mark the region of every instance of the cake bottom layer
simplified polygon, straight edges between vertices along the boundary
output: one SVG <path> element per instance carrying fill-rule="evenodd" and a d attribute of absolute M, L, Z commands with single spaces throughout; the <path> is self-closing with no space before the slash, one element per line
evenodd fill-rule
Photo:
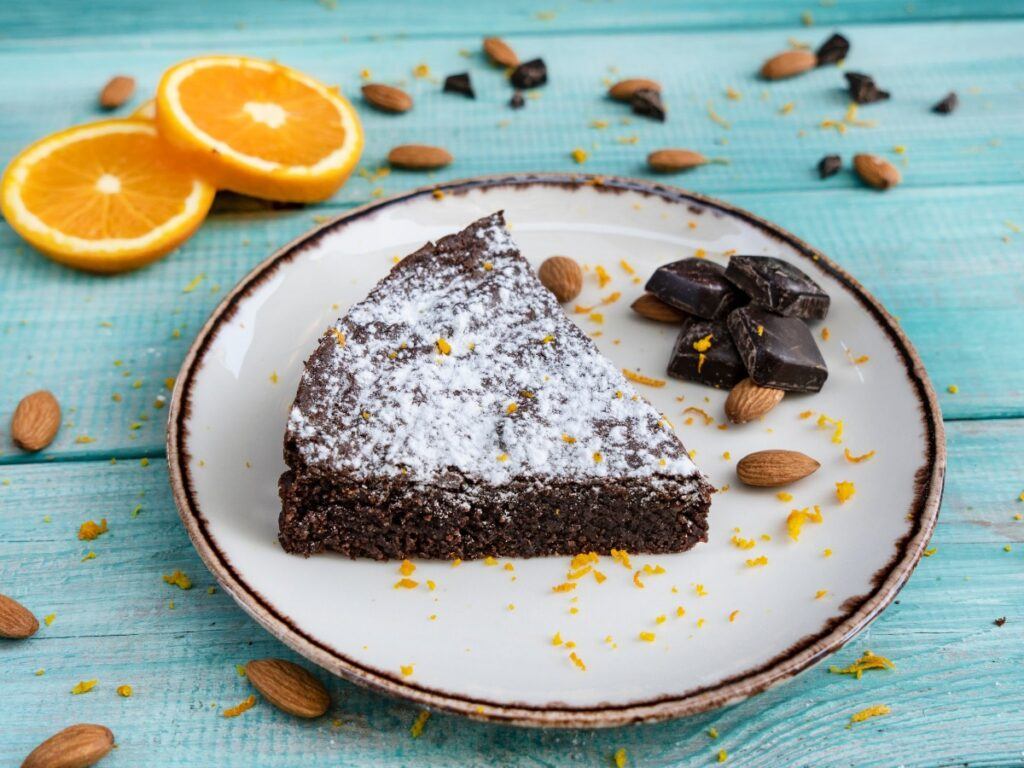
<path fill-rule="evenodd" d="M 679 480 L 667 477 L 586 482 L 518 481 L 499 487 L 478 485 L 455 473 L 436 483 L 427 486 L 395 479 L 360 482 L 340 482 L 330 478 L 299 476 L 289 470 L 279 480 L 283 505 L 279 520 L 279 541 L 287 552 L 309 555 L 329 549 L 354 558 L 394 559 L 411 558 L 444 559 L 470 559 L 490 556 L 523 557 L 588 553 L 608 554 L 611 549 L 653 554 L 685 551 L 707 539 L 711 487 L 701 479 Z"/>

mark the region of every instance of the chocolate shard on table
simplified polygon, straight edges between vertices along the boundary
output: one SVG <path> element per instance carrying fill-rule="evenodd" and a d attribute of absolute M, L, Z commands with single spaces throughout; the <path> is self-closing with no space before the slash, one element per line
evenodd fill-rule
<path fill-rule="evenodd" d="M 450 75 L 446 78 L 443 87 L 443 92 L 455 93 L 475 100 L 475 94 L 471 82 L 469 72 Z"/>
<path fill-rule="evenodd" d="M 761 307 L 751 305 L 732 311 L 727 320 L 729 330 L 751 379 L 760 386 L 795 392 L 818 392 L 828 377 L 827 367 L 810 330 L 800 318 L 777 315 Z"/>
<path fill-rule="evenodd" d="M 286 552 L 308 555 L 330 549 L 352 558 L 474 558 L 609 553 L 612 548 L 651 554 L 684 551 L 707 539 L 711 487 L 696 468 L 668 421 L 639 394 L 624 375 L 565 314 L 513 243 L 498 212 L 407 256 L 363 299 L 327 329 L 305 367 L 287 425 L 284 447 L 287 470 L 280 478 L 279 540 Z"/>
<path fill-rule="evenodd" d="M 861 73 L 848 72 L 843 74 L 847 81 L 849 94 L 852 100 L 858 104 L 867 104 L 889 99 L 890 93 L 878 88 L 872 77 Z"/>
<path fill-rule="evenodd" d="M 523 96 L 520 91 L 515 91 L 510 99 L 509 106 L 514 109 L 519 109 L 525 107 L 525 101 Z"/>
<path fill-rule="evenodd" d="M 850 48 L 850 43 L 843 35 L 836 33 L 831 36 L 816 50 L 817 66 L 821 66 L 837 64 L 847 58 Z"/>
<path fill-rule="evenodd" d="M 527 89 L 537 87 L 543 85 L 547 82 L 547 71 L 545 63 L 542 59 L 538 58 L 520 64 L 514 69 L 511 75 L 510 80 L 514 87 L 520 89 Z"/>
<path fill-rule="evenodd" d="M 639 89 L 633 93 L 629 100 L 634 113 L 643 116 L 652 118 L 659 121 L 664 122 L 666 118 L 666 111 L 659 91 L 654 89 Z"/>
<path fill-rule="evenodd" d="M 827 155 L 822 157 L 817 166 L 820 178 L 823 179 L 833 176 L 841 170 L 842 164 L 841 158 L 838 154 Z"/>
<path fill-rule="evenodd" d="M 950 92 L 941 100 L 932 107 L 932 111 L 939 114 L 949 114 L 956 110 L 959 104 L 958 95 L 954 92 Z"/>
<path fill-rule="evenodd" d="M 672 377 L 700 383 L 722 389 L 730 389 L 746 377 L 747 372 L 725 320 L 709 320 L 698 318 L 690 318 L 684 324 L 676 341 L 667 372 Z"/>
<path fill-rule="evenodd" d="M 781 315 L 809 319 L 822 319 L 826 317 L 830 304 L 829 295 L 812 279 L 801 270 L 788 262 L 774 257 L 746 255 L 736 255 L 731 257 L 724 275 L 750 298 L 751 302 Z"/>
<path fill-rule="evenodd" d="M 708 319 L 723 318 L 732 310 L 747 302 L 746 298 L 726 276 L 726 271 L 724 267 L 707 259 L 688 258 L 661 266 L 653 274 L 644 288 L 665 303 L 701 318 Z"/>

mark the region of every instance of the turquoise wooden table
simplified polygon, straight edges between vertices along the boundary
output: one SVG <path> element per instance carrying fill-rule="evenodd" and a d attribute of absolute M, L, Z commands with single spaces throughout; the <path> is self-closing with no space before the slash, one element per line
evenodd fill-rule
<path fill-rule="evenodd" d="M 48 262 L 0 224 L 0 430 L 23 394 L 48 387 L 64 405 L 66 421 L 55 444 L 39 455 L 24 455 L 0 433 L 0 591 L 18 598 L 48 623 L 29 641 L 0 643 L 0 765 L 15 765 L 44 737 L 72 722 L 98 722 L 113 728 L 119 745 L 103 766 L 608 765 L 619 748 L 638 766 L 715 764 L 720 750 L 736 765 L 1020 765 L 1024 760 L 1024 492 L 1024 6 L 1021 0 L 832 0 L 592 2 L 404 3 L 253 0 L 154 2 L 53 0 L 0 5 L 0 162 L 42 134 L 96 118 L 96 92 L 113 73 L 131 73 L 141 85 L 131 109 L 152 90 L 163 68 L 185 56 L 212 51 L 276 57 L 357 95 L 361 69 L 384 81 L 403 82 L 418 100 L 415 111 L 396 119 L 359 107 L 368 136 L 362 169 L 332 200 L 311 208 L 276 208 L 225 196 L 196 236 L 171 257 L 139 272 L 108 278 L 86 276 Z M 597 732 L 515 730 L 434 714 L 416 738 L 410 732 L 418 709 L 330 679 L 334 707 L 319 721 L 299 722 L 263 702 L 235 720 L 219 714 L 251 693 L 235 666 L 257 656 L 295 656 L 252 622 L 213 582 L 190 545 L 171 501 L 164 458 L 164 411 L 158 407 L 195 331 L 227 289 L 267 254 L 326 216 L 430 180 L 512 170 L 573 170 L 645 176 L 644 156 L 657 146 L 683 146 L 730 161 L 693 172 L 680 182 L 776 221 L 831 255 L 899 316 L 939 391 L 948 436 L 949 470 L 933 555 L 923 561 L 894 606 L 833 660 L 846 665 L 868 648 L 894 660 L 897 670 L 851 677 L 828 674 L 827 663 L 742 704 L 676 722 Z M 853 41 L 850 66 L 870 72 L 895 97 L 861 111 L 878 125 L 839 133 L 819 126 L 847 108 L 835 69 L 768 86 L 754 77 L 761 61 L 794 39 L 816 44 L 837 28 Z M 522 55 L 546 58 L 551 83 L 520 112 L 506 109 L 507 89 L 478 53 L 484 34 L 504 35 Z M 847 175 L 819 182 L 813 166 L 824 153 L 885 155 L 901 166 L 905 183 L 884 195 L 867 190 Z M 664 83 L 671 119 L 618 124 L 623 110 L 603 97 L 608 78 L 652 76 Z M 391 146 L 411 142 L 444 144 L 458 159 L 441 173 L 374 175 Z M 472 104 L 440 95 L 438 80 L 410 75 L 421 62 L 436 76 L 469 69 L 479 97 Z M 105 516 L 111 532 L 92 543 L 77 540 L 79 524 Z M 960 93 L 961 109 L 947 118 L 930 113 L 930 105 L 952 89 Z M 847 730 L 850 714 L 881 702 L 892 714 Z M 192 577 L 196 588 L 183 592 L 160 578 L 178 568 Z M 100 683 L 86 695 L 70 695 L 72 685 L 92 678 Z M 570 155 L 577 146 L 590 154 L 582 167 Z M 134 686 L 132 699 L 115 695 L 121 684 Z M 728 125 L 709 119 L 709 105 Z"/>

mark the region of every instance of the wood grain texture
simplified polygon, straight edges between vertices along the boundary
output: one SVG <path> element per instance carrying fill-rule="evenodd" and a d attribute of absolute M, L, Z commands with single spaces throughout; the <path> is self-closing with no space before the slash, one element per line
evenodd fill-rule
<path fill-rule="evenodd" d="M 102 722 L 113 728 L 119 745 L 104 766 L 608 765 L 613 751 L 625 747 L 634 766 L 705 766 L 727 749 L 730 764 L 749 766 L 1019 765 L 1024 720 L 1024 583 L 1021 572 L 1024 457 L 1024 276 L 1021 269 L 1024 215 L 1024 1 L 912 2 L 889 0 L 626 2 L 575 0 L 481 4 L 239 0 L 150 3 L 51 1 L 1 4 L 0 162 L 45 133 L 99 117 L 95 95 L 113 73 L 132 74 L 140 86 L 125 115 L 151 93 L 164 67 L 188 55 L 222 50 L 274 57 L 338 85 L 353 97 L 367 130 L 364 171 L 321 207 L 272 209 L 256 201 L 222 195 L 211 218 L 182 250 L 144 271 L 106 279 L 83 275 L 51 264 L 0 224 L 0 515 L 0 590 L 54 621 L 27 642 L 0 643 L 0 764 L 17 764 L 40 740 L 72 722 Z M 377 197 L 445 179 L 508 171 L 561 170 L 648 177 L 646 154 L 669 145 L 728 160 L 672 179 L 776 221 L 836 259 L 899 316 L 940 392 L 948 423 L 949 472 L 933 557 L 923 561 L 896 604 L 833 661 L 846 665 L 867 648 L 893 658 L 899 670 L 854 680 L 828 674 L 824 665 L 743 704 L 678 722 L 604 732 L 528 732 L 435 715 L 417 740 L 408 735 L 417 710 L 330 678 L 334 709 L 320 721 L 299 722 L 263 703 L 233 721 L 218 714 L 251 693 L 233 666 L 264 655 L 298 659 L 247 618 L 212 582 L 185 536 L 171 502 L 162 455 L 164 410 L 156 407 L 196 331 L 226 290 L 260 260 L 317 221 Z M 762 60 L 786 47 L 790 37 L 815 45 L 839 26 L 854 44 L 847 68 L 871 73 L 894 99 L 859 110 L 875 128 L 821 129 L 822 118 L 841 118 L 847 107 L 840 70 L 828 68 L 770 85 L 755 77 Z M 52 447 L 32 458 L 13 449 L 7 431 L 11 412 L 23 393 L 51 388 L 64 406 L 65 424 Z M 502 35 L 524 59 L 541 54 L 549 64 L 551 82 L 519 111 L 508 110 L 509 86 L 478 50 L 486 34 Z M 822 154 L 878 153 L 897 163 L 905 183 L 884 195 L 864 189 L 848 171 L 822 183 L 813 169 Z M 637 118 L 604 95 L 609 82 L 632 75 L 662 81 L 670 119 L 663 125 Z M 374 174 L 393 145 L 412 142 L 444 145 L 457 160 L 442 172 Z M 358 98 L 362 70 L 411 91 L 417 106 L 401 117 L 372 112 Z M 468 103 L 439 92 L 444 75 L 469 70 L 478 98 Z M 891 705 L 892 715 L 845 729 L 850 714 L 876 702 Z M 105 517 L 111 531 L 91 544 L 75 538 L 81 521 Z M 959 92 L 962 107 L 947 118 L 928 109 L 951 89 Z M 180 567 L 196 585 L 184 593 L 160 579 Z M 71 697 L 70 686 L 90 677 L 101 680 L 94 692 Z M 136 688 L 130 700 L 114 694 L 123 682 Z M 411 77 L 419 63 L 429 64 L 431 78 Z M 581 166 L 570 155 L 577 146 L 590 156 Z M 708 101 L 730 128 L 708 118 Z"/>
<path fill-rule="evenodd" d="M 1009 765 L 1018 758 L 1024 715 L 1020 670 L 1024 664 L 1024 582 L 1020 579 L 1024 523 L 1013 519 L 1024 476 L 1024 421 L 989 420 L 949 424 L 950 473 L 932 557 L 923 561 L 896 603 L 868 631 L 826 663 L 773 690 L 737 706 L 673 723 L 595 732 L 538 732 L 475 723 L 435 714 L 418 740 L 408 734 L 417 710 L 324 675 L 335 704 L 326 717 L 307 723 L 291 718 L 263 702 L 237 719 L 223 719 L 219 711 L 246 698 L 252 690 L 233 665 L 269 655 L 299 660 L 245 616 L 223 592 L 206 593 L 212 582 L 182 530 L 169 493 L 164 462 L 79 462 L 0 468 L 0 499 L 6 533 L 0 541 L 0 585 L 41 617 L 55 612 L 55 620 L 30 641 L 0 644 L 5 681 L 0 764 L 14 764 L 48 733 L 75 721 L 101 722 L 114 729 L 119 747 L 103 765 L 224 766 L 495 765 L 605 765 L 616 748 L 626 748 L 637 766 L 701 766 L 711 764 L 719 747 L 728 750 L 731 763 L 747 766 L 902 765 L 976 764 Z M 828 674 L 827 664 L 853 662 L 867 648 L 894 660 L 897 672 L 868 672 L 861 681 Z M 875 703 L 889 704 L 892 715 L 846 729 L 850 714 Z M 75 538 L 81 521 L 106 516 L 111 531 L 92 543 Z M 181 568 L 195 583 L 189 592 L 165 584 L 160 576 Z M 68 690 L 81 679 L 99 679 L 93 692 L 73 697 Z M 118 698 L 115 687 L 131 683 L 133 698 Z M 705 735 L 711 725 L 721 733 L 716 741 Z M 97 559 L 80 562 L 86 551 L 96 551 Z M 1002 628 L 991 622 L 1006 615 Z"/>

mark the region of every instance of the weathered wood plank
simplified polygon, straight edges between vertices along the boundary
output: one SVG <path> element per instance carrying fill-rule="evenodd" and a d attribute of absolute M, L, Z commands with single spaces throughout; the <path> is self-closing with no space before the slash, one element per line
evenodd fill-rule
<path fill-rule="evenodd" d="M 1013 18 L 1023 11 L 1019 2 L 949 0 L 941 3 L 910 3 L 887 0 L 851 0 L 808 3 L 804 0 L 777 0 L 769 4 L 750 0 L 725 4 L 710 0 L 681 3 L 670 0 L 650 0 L 630 4 L 593 0 L 547 3 L 542 0 L 505 2 L 483 6 L 462 0 L 440 4 L 409 3 L 397 14 L 391 4 L 367 0 L 328 0 L 284 3 L 271 0 L 223 0 L 214 4 L 192 0 L 172 4 L 154 3 L 136 4 L 113 0 L 96 0 L 85 15 L 75 0 L 57 0 L 53 2 L 0 6 L 0 27 L 7 38 L 87 37 L 130 36 L 147 40 L 198 33 L 214 34 L 229 44 L 270 37 L 308 37 L 326 33 L 337 39 L 417 37 L 451 34 L 555 34 L 563 36 L 580 32 L 613 29 L 624 31 L 733 29 L 801 24 L 806 13 L 816 26 L 872 22 Z"/>
<path fill-rule="evenodd" d="M 268 254 L 315 223 L 313 217 L 326 211 L 286 210 L 213 216 L 181 251 L 146 270 L 112 278 L 86 276 L 55 265 L 21 244 L 7 227 L 0 228 L 0 251 L 6 253 L 0 289 L 0 342 L 6 367 L 0 385 L 0 464 L 23 460 L 5 433 L 19 397 L 38 388 L 52 388 L 65 407 L 67 421 L 56 442 L 42 456 L 63 458 L 163 455 L 165 411 L 155 407 L 158 398 L 170 395 L 164 379 L 175 376 L 192 337 L 226 290 Z M 1020 270 L 1020 234 L 1003 242 L 1004 220 L 1019 215 L 1024 186 L 1000 188 L 960 188 L 954 195 L 944 190 L 899 190 L 886 197 L 851 189 L 829 193 L 733 194 L 729 199 L 787 227 L 841 262 L 896 313 L 921 354 L 938 390 L 946 419 L 1024 415 L 1024 366 L 1019 355 L 1019 339 L 1024 333 L 1024 277 Z M 201 273 L 206 277 L 191 293 L 182 290 Z M 944 391 L 952 383 L 960 388 L 955 396 Z"/>
<path fill-rule="evenodd" d="M 626 748 L 636 765 L 702 766 L 714 763 L 718 748 L 728 750 L 730 762 L 747 766 L 1015 764 L 1024 722 L 1024 579 L 1020 578 L 1024 522 L 1014 521 L 1024 476 L 1024 420 L 949 424 L 949 469 L 945 502 L 933 543 L 937 554 L 923 561 L 895 605 L 833 661 L 846 665 L 868 648 L 895 660 L 897 672 L 868 673 L 861 681 L 826 673 L 827 662 L 777 689 L 734 707 L 673 723 L 600 732 L 540 732 L 483 725 L 437 714 L 417 740 L 408 735 L 417 710 L 334 679 L 328 682 L 335 704 L 328 716 L 312 723 L 298 722 L 264 703 L 233 721 L 218 713 L 248 696 L 250 689 L 233 665 L 266 655 L 294 656 L 248 619 L 223 592 L 206 593 L 213 582 L 193 551 L 172 507 L 164 464 L 80 462 L 0 468 L 0 501 L 6 532 L 0 540 L 0 591 L 19 597 L 41 617 L 55 612 L 54 622 L 29 641 L 0 643 L 5 686 L 0 718 L 0 764 L 16 764 L 42 737 L 72 721 L 102 722 L 114 729 L 120 747 L 103 765 L 219 766 L 364 765 L 605 765 L 616 748 Z M 891 716 L 845 729 L 851 713 L 880 702 L 892 707 Z M 81 521 L 107 517 L 111 531 L 94 542 L 79 542 L 75 534 Z M 193 577 L 195 587 L 186 593 L 163 583 L 160 576 L 178 567 Z M 92 693 L 73 697 L 68 690 L 81 679 L 99 679 Z M 133 684 L 135 696 L 121 700 L 113 690 L 120 684 Z M 714 741 L 705 732 L 713 725 L 721 735 Z M 1002 628 L 992 622 L 1001 615 L 1009 618 Z M 98 557 L 81 563 L 89 549 Z"/>
<path fill-rule="evenodd" d="M 854 45 L 847 67 L 867 71 L 895 95 L 891 101 L 863 107 L 859 116 L 878 122 L 875 128 L 850 127 L 845 135 L 820 127 L 821 120 L 843 118 L 847 105 L 841 72 L 830 66 L 788 81 L 767 84 L 756 78 L 762 59 L 786 47 L 790 34 L 816 44 L 827 32 L 800 28 L 736 32 L 570 36 L 558 40 L 534 35 L 515 41 L 524 55 L 543 54 L 549 66 L 550 82 L 517 112 L 506 106 L 511 92 L 501 73 L 485 63 L 479 51 L 464 59 L 459 49 L 479 49 L 479 39 L 473 36 L 343 44 L 334 39 L 247 41 L 244 51 L 274 58 L 308 71 L 358 97 L 361 69 L 369 69 L 375 79 L 404 83 L 416 99 L 414 110 L 399 117 L 372 112 L 357 98 L 368 136 L 363 166 L 375 169 L 397 143 L 441 143 L 454 153 L 456 162 L 430 178 L 445 179 L 505 171 L 577 169 L 606 174 L 643 175 L 647 152 L 662 146 L 685 146 L 731 163 L 705 167 L 680 178 L 681 182 L 710 193 L 860 188 L 850 172 L 821 183 L 814 168 L 822 154 L 838 151 L 849 162 L 854 152 L 888 153 L 902 165 L 906 187 L 1016 183 L 1024 180 L 1024 97 L 1018 74 L 1024 69 L 1024 21 L 965 25 L 929 24 L 863 26 L 846 29 Z M 113 60 L 108 47 L 91 44 L 80 50 L 28 44 L 10 47 L 1 55 L 6 75 L 0 82 L 5 118 L 0 135 L 0 160 L 45 133 L 99 117 L 95 94 L 115 70 L 132 74 L 140 81 L 135 105 L 153 90 L 163 69 L 183 57 L 226 48 L 223 40 L 212 32 L 191 41 L 175 38 L 154 43 L 129 37 L 110 43 L 119 51 Z M 670 119 L 664 124 L 631 115 L 628 107 L 605 98 L 608 81 L 637 73 L 662 80 Z M 335 199 L 343 204 L 363 201 L 374 188 L 387 195 L 422 181 L 423 174 L 396 173 L 372 182 L 353 181 Z M 440 91 L 440 77 L 469 69 L 478 95 L 472 102 Z M 962 107 L 948 118 L 930 113 L 930 106 L 952 89 L 960 92 Z M 413 79 L 412 68 L 426 62 L 434 76 Z M 727 130 L 708 117 L 708 102 L 731 127 Z M 571 158 L 575 147 L 591 155 L 582 167 Z M 725 96 L 730 87 L 743 96 L 736 101 Z M 907 148 L 903 156 L 892 154 L 897 145 Z M 595 120 L 608 123 L 604 129 L 590 127 Z M 786 103 L 794 105 L 790 114 L 779 113 Z"/>

